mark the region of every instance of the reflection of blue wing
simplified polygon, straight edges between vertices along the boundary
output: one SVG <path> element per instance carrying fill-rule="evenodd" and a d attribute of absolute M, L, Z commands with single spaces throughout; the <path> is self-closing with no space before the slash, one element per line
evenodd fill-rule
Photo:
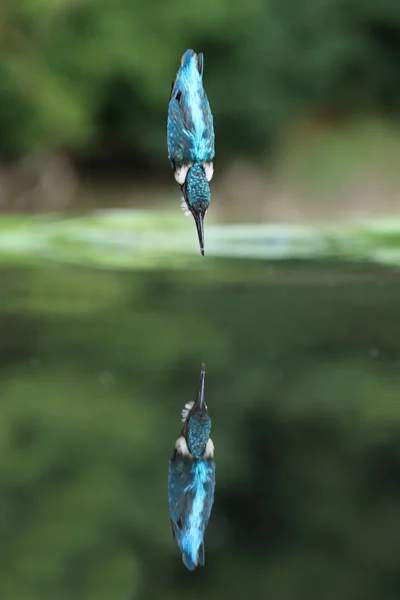
<path fill-rule="evenodd" d="M 182 554 L 182 558 L 185 565 L 189 570 L 193 570 L 196 566 L 190 561 L 185 561 L 185 553 L 182 544 L 184 534 L 187 527 L 187 515 L 191 513 L 191 509 L 194 495 L 192 487 L 193 480 L 193 476 L 191 472 L 191 463 L 190 459 L 182 457 L 175 452 L 173 457 L 170 462 L 169 470 L 168 489 L 170 518 L 174 537 L 177 541 L 180 550 Z"/>
<path fill-rule="evenodd" d="M 198 564 L 204 566 L 204 547 L 203 536 L 209 520 L 214 499 L 215 475 L 215 462 L 210 460 L 197 462 L 180 456 L 175 453 L 170 463 L 169 476 L 169 506 L 172 528 L 182 554 L 182 558 L 185 565 L 189 570 L 193 570 Z"/>
<path fill-rule="evenodd" d="M 176 80 L 173 85 L 169 104 L 167 130 L 169 160 L 174 168 L 196 161 L 203 162 L 211 162 L 215 154 L 214 145 L 214 138 L 213 119 L 207 97 L 203 87 L 202 79 L 204 66 L 203 54 L 196 55 L 192 50 L 187 50 L 183 56 Z"/>
<path fill-rule="evenodd" d="M 198 555 L 198 562 L 199 566 L 204 566 L 205 564 L 205 552 L 204 541 L 203 541 L 200 547 Z"/>
<path fill-rule="evenodd" d="M 190 471 L 190 460 L 179 455 L 175 452 L 173 457 L 170 462 L 168 484 L 169 509 L 171 520 L 176 527 L 177 527 L 184 511 L 185 505 L 189 499 L 187 494 L 184 490 L 190 485 L 192 478 Z"/>
<path fill-rule="evenodd" d="M 205 495 L 206 499 L 204 505 L 203 515 L 204 531 L 207 526 L 209 521 L 214 500 L 215 480 L 215 463 L 211 460 L 206 461 L 209 469 L 209 476 L 208 480 L 204 484 L 205 491 Z"/>
<path fill-rule="evenodd" d="M 202 517 L 203 526 L 202 535 L 203 537 L 209 521 L 214 500 L 215 478 L 215 465 L 214 461 L 207 461 L 209 465 L 210 472 L 209 479 L 204 485 L 205 491 L 205 499 Z M 203 567 L 205 563 L 205 550 L 204 541 L 202 541 L 198 553 L 198 564 Z"/>

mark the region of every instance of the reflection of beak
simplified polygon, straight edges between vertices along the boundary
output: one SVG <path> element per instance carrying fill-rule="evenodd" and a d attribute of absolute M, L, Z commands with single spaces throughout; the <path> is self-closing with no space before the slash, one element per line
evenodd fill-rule
<path fill-rule="evenodd" d="M 201 253 L 203 257 L 204 255 L 204 214 L 202 213 L 195 212 L 191 213 L 193 214 L 195 221 L 199 240 Z"/>
<path fill-rule="evenodd" d="M 204 404 L 204 392 L 205 370 L 205 364 L 203 363 L 201 368 L 200 381 L 198 394 L 195 406 L 196 409 L 200 410 L 203 408 Z"/>

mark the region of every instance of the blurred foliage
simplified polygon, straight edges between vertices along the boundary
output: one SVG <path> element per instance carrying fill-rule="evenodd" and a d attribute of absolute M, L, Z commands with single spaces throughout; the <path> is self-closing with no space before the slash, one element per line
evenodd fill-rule
<path fill-rule="evenodd" d="M 323 269 L 289 264 L 276 269 L 255 263 L 235 264 L 236 279 L 227 282 L 224 277 L 230 263 L 212 263 L 207 273 L 158 271 L 134 273 L 95 272 L 71 267 L 22 270 L 2 269 L 0 360 L 0 463 L 1 509 L 0 596 L 3 600 L 66 599 L 83 600 L 170 599 L 273 598 L 277 600 L 377 600 L 398 600 L 400 587 L 400 422 L 399 397 L 400 323 L 398 317 L 399 280 L 391 270 L 325 265 Z M 167 505 L 167 464 L 180 427 L 180 407 L 195 395 L 201 361 L 207 364 L 206 394 L 212 418 L 217 462 L 217 484 L 215 505 L 206 538 L 206 567 L 195 573 L 186 572 L 171 534 Z M 249 270 L 258 279 L 248 286 Z"/>
<path fill-rule="evenodd" d="M 133 0 L 3 0 L 0 9 L 0 153 L 4 157 L 20 156 L 33 150 L 64 146 L 81 156 L 94 156 L 128 154 L 165 164 L 165 123 L 169 90 L 183 52 L 188 46 L 205 53 L 205 83 L 215 117 L 219 155 L 240 154 L 267 149 L 277 139 L 277 135 L 299 116 L 329 115 L 374 112 L 392 114 L 400 108 L 400 84 L 397 76 L 400 57 L 400 3 L 389 0 L 377 3 L 372 0 L 305 0 L 300 3 L 295 0 L 204 0 L 200 3 L 154 0 L 144 3 Z"/>

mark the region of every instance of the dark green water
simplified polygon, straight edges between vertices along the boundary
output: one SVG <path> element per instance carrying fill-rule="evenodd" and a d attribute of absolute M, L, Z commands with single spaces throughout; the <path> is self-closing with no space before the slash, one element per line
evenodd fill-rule
<path fill-rule="evenodd" d="M 197 271 L 119 273 L 58 266 L 0 272 L 0 535 L 0 599 L 5 600 L 69 600 L 270 598 L 280 600 L 398 600 L 400 592 L 400 271 L 335 264 L 272 264 L 215 260 Z M 206 567 L 193 573 L 186 572 L 171 533 L 167 503 L 167 464 L 180 427 L 180 411 L 185 403 L 195 398 L 201 361 L 206 362 L 206 397 L 213 423 L 212 436 L 216 447 L 217 481 L 215 504 L 206 538 Z"/>

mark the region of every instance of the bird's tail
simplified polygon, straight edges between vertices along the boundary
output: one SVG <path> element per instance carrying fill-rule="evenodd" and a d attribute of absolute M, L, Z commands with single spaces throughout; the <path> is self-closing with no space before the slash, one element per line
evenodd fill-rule
<path fill-rule="evenodd" d="M 193 571 L 194 571 L 197 565 L 197 561 L 196 563 L 194 562 L 189 554 L 190 553 L 183 552 L 182 555 L 182 559 L 183 563 L 188 570 Z"/>
<path fill-rule="evenodd" d="M 198 566 L 204 566 L 205 562 L 205 557 L 204 542 L 203 540 L 199 549 L 196 560 L 193 562 L 192 556 L 187 552 L 182 552 L 182 560 L 184 564 L 188 570 L 193 571 Z"/>
<path fill-rule="evenodd" d="M 188 49 L 183 55 L 181 59 L 181 68 L 187 68 L 191 66 L 192 61 L 195 61 L 197 69 L 201 77 L 203 76 L 204 58 L 202 53 L 196 54 L 192 49 Z"/>

